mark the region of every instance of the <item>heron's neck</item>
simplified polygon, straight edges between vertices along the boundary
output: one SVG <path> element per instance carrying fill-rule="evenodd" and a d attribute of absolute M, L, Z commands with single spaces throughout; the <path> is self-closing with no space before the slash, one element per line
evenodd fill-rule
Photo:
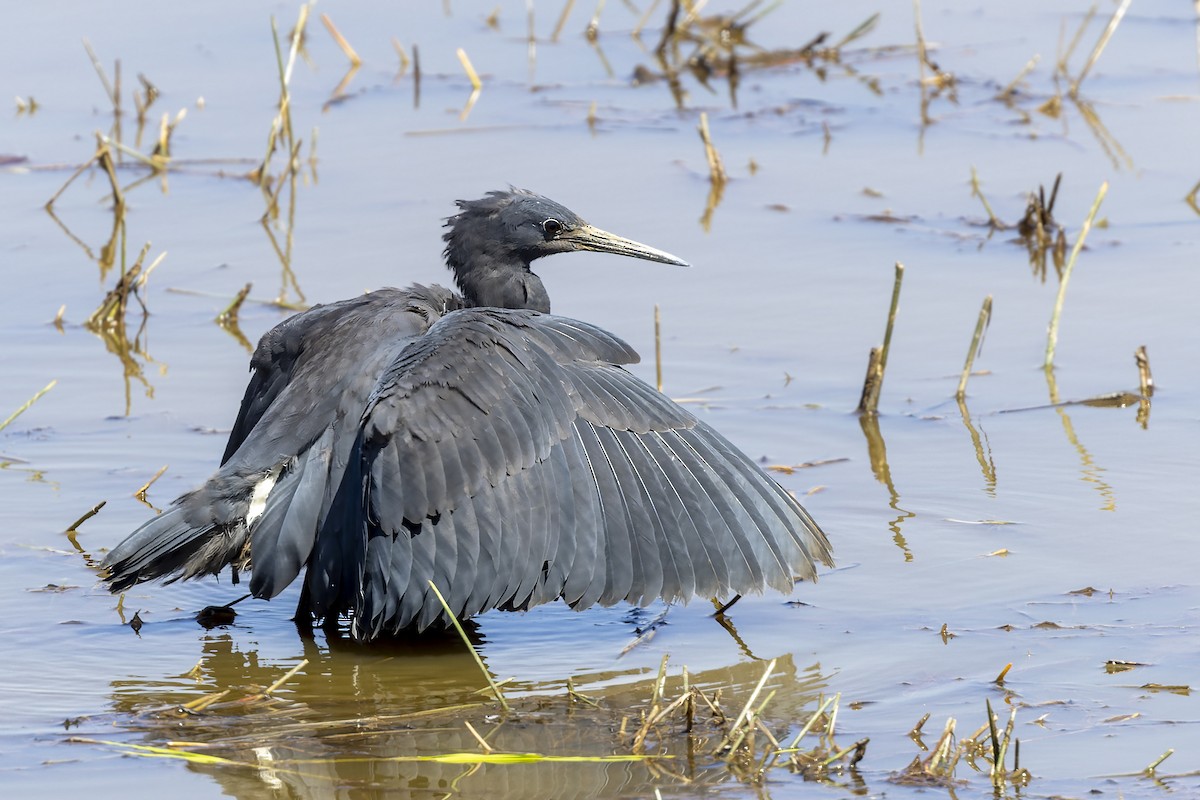
<path fill-rule="evenodd" d="M 474 307 L 489 307 L 525 309 L 549 313 L 550 305 L 548 294 L 540 278 L 531 271 L 528 264 L 487 254 L 475 254 L 468 260 L 458 260 L 452 248 L 447 248 L 447 262 L 455 276 L 455 281 L 468 305 Z"/>

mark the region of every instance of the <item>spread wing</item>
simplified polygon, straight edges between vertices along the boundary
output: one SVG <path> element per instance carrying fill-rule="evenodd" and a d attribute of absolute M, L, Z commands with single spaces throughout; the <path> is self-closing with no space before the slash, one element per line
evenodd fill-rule
<path fill-rule="evenodd" d="M 250 587 L 257 596 L 272 597 L 289 585 L 306 563 L 358 433 L 358 423 L 380 377 L 407 343 L 418 339 L 457 298 L 441 287 L 412 286 L 405 290 L 388 289 L 308 310 L 279 324 L 262 338 L 251 362 L 254 370 L 219 470 L 199 488 L 177 499 L 167 511 L 148 521 L 105 556 L 106 579 L 115 592 L 141 581 L 168 576 L 187 578 L 217 573 L 229 565 L 244 568 L 248 544 L 255 567 Z"/>
<path fill-rule="evenodd" d="M 480 309 L 449 313 L 403 351 L 383 375 L 367 406 L 342 484 L 314 548 L 306 586 L 316 614 L 351 613 L 356 637 L 367 639 L 412 625 L 423 628 L 445 614 L 427 584 L 432 579 L 460 618 L 492 608 L 523 609 L 561 597 L 574 607 L 759 591 L 766 585 L 788 592 L 795 576 L 814 577 L 814 560 L 832 564 L 827 538 L 800 504 L 716 431 L 621 367 L 639 360 L 630 346 L 599 328 L 569 319 L 523 311 Z"/>

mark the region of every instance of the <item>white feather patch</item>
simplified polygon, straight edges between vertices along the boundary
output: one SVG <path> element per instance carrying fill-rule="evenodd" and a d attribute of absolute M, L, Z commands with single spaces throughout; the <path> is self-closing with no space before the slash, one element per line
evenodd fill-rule
<path fill-rule="evenodd" d="M 270 471 L 254 486 L 249 509 L 246 516 L 246 524 L 247 528 L 251 527 L 254 523 L 264 512 L 270 494 L 282 469 L 282 465 L 274 468 Z"/>

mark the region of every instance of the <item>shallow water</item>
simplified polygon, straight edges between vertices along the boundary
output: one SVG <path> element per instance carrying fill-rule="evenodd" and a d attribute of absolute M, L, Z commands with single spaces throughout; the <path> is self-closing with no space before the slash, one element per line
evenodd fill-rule
<path fill-rule="evenodd" d="M 1197 706 L 1199 424 L 1196 315 L 1200 219 L 1182 199 L 1200 179 L 1197 21 L 1185 4 L 1135 4 L 1080 89 L 1102 130 L 1068 101 L 1057 119 L 1036 110 L 1055 93 L 1054 55 L 1084 19 L 1071 3 L 921 4 L 934 61 L 956 76 L 956 102 L 934 97 L 922 126 L 911 8 L 849 3 L 830 8 L 785 4 L 749 30 L 763 49 L 796 48 L 826 29 L 834 42 L 879 9 L 880 24 L 833 63 L 742 70 L 735 108 L 720 76 L 710 93 L 689 76 L 681 111 L 663 82 L 631 86 L 635 66 L 648 64 L 666 9 L 656 11 L 640 42 L 628 35 L 640 17 L 620 2 L 604 8 L 596 48 L 582 34 L 594 7 L 575 8 L 556 43 L 550 38 L 563 5 L 536 4 L 536 51 L 530 60 L 524 3 L 501 4 L 497 31 L 484 21 L 493 6 L 321 5 L 365 61 L 340 101 L 327 105 L 347 62 L 316 18 L 291 85 L 304 177 L 295 191 L 290 265 L 306 302 L 326 302 L 379 286 L 441 280 L 439 225 L 456 199 L 514 183 L 557 198 L 598 225 L 689 258 L 690 271 L 594 255 L 564 256 L 538 264 L 558 311 L 616 331 L 647 357 L 636 372 L 653 381 L 653 304 L 662 305 L 665 387 L 765 465 L 834 461 L 776 477 L 800 496 L 834 541 L 839 566 L 789 597 L 746 598 L 732 610 L 733 632 L 711 620 L 706 602 L 671 610 L 651 641 L 620 655 L 661 608 L 487 614 L 477 621 L 481 652 L 494 676 L 513 679 L 520 712 L 500 725 L 472 661 L 454 642 L 369 651 L 300 639 L 288 620 L 295 594 L 241 605 L 235 625 L 205 632 L 193 612 L 238 596 L 226 582 L 137 587 L 120 611 L 96 582 L 91 561 L 153 512 L 131 495 L 165 465 L 147 500 L 161 508 L 214 468 L 244 386 L 247 349 L 212 320 L 247 281 L 254 287 L 239 324 L 250 342 L 286 315 L 271 304 L 285 282 L 255 185 L 232 177 L 261 160 L 278 95 L 269 15 L 290 30 L 298 7 L 56 4 L 11 8 L 0 52 L 0 96 L 35 97 L 40 108 L 0 122 L 0 154 L 28 159 L 0 171 L 6 293 L 1 417 L 54 378 L 59 384 L 0 434 L 0 593 L 7 611 L 0 625 L 0 780 L 12 796 L 81 790 L 98 797 L 169 791 L 176 796 L 366 796 L 388 790 L 479 797 L 841 795 L 927 796 L 930 791 L 887 781 L 921 752 L 906 733 L 928 711 L 927 745 L 952 715 L 964 736 L 985 722 L 984 702 L 1015 708 L 1028 794 L 1159 796 L 1164 787 L 1135 774 L 1172 747 L 1158 780 L 1183 794 L 1200 792 L 1200 711 Z M 584 756 L 627 751 L 611 728 L 646 704 L 661 657 L 740 704 L 776 657 L 768 722 L 793 736 L 824 694 L 842 693 L 838 741 L 872 740 L 858 769 L 819 786 L 778 769 L 757 789 L 700 760 L 687 784 L 637 764 L 407 765 L 388 756 L 475 751 L 465 719 L 510 751 Z M 127 143 L 137 129 L 128 95 L 140 71 L 162 90 L 139 150 L 148 153 L 159 115 L 189 109 L 171 143 L 180 168 L 127 189 L 126 255 L 168 253 L 144 292 L 151 314 L 125 361 L 82 324 L 116 278 L 97 265 L 115 223 L 106 178 L 93 170 L 42 209 L 114 120 L 79 39 L 86 36 L 107 68 L 122 60 Z M 997 216 L 1015 223 L 1030 191 L 1064 173 L 1055 213 L 1072 244 L 1102 181 L 1111 186 L 1067 292 L 1052 387 L 1040 366 L 1058 277 L 1035 275 L 1014 230 L 990 232 L 969 184 L 972 165 Z M 112 747 L 67 743 L 71 735 L 133 743 L 229 740 L 228 751 L 254 762 L 253 733 L 272 759 L 317 758 L 299 774 L 123 757 Z M 226 688 L 244 694 L 275 681 L 303 658 L 310 663 L 277 693 L 291 705 L 278 719 L 171 716 L 177 704 Z M 896 260 L 907 267 L 876 432 L 854 414 L 869 348 L 881 341 Z M 1146 344 L 1158 387 L 1143 425 L 1137 408 L 1048 404 L 1138 390 L 1132 351 Z M 996 306 L 963 412 L 952 398 L 980 303 L 990 293 Z M 708 172 L 695 126 L 704 109 L 731 179 L 705 227 Z M 298 724 L 423 713 L 371 736 Z M 420 106 L 389 39 L 421 48 Z M 603 702 L 611 716 L 563 710 L 566 681 Z M 1042 56 L 1011 108 L 993 99 L 1035 53 Z M 465 48 L 484 86 L 464 121 L 470 86 L 453 51 Z M 1112 9 L 1104 5 L 1070 61 L 1075 75 Z M 988 790 L 988 777 L 959 766 L 960 796 Z M 80 527 L 77 550 L 61 530 L 102 499 L 107 507 Z M 270 232 L 287 249 L 287 208 Z M 123 186 L 147 174 L 127 160 Z M 313 129 L 319 130 L 315 167 L 307 162 Z M 1112 674 L 1108 660 L 1143 665 Z M 139 611 L 140 635 L 124 624 Z"/>

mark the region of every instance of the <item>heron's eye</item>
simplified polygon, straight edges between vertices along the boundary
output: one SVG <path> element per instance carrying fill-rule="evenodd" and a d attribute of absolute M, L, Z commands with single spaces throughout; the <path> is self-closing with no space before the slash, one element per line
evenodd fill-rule
<path fill-rule="evenodd" d="M 552 218 L 549 218 L 541 223 L 542 230 L 549 236 L 555 236 L 561 233 L 564 229 L 563 223 L 556 219 Z"/>

